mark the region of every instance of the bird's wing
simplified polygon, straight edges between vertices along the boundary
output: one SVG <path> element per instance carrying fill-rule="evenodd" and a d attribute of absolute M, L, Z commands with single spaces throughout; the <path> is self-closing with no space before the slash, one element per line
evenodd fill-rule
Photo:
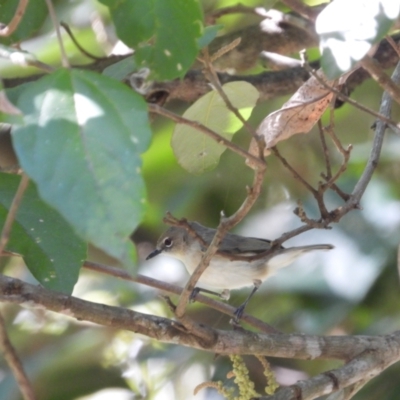
<path fill-rule="evenodd" d="M 271 240 L 248 237 L 244 237 L 239 235 L 228 233 L 223 239 L 218 250 L 220 252 L 241 255 L 249 255 L 249 256 L 261 253 L 267 251 L 271 245 Z M 191 227 L 202 237 L 205 243 L 210 244 L 214 236 L 216 231 L 215 229 L 207 228 L 196 222 L 190 222 Z M 280 248 L 283 249 L 282 245 Z"/>

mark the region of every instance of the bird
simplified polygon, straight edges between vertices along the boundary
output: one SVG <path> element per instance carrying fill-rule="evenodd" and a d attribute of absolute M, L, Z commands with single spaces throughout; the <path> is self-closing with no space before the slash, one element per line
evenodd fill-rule
<path fill-rule="evenodd" d="M 229 290 L 236 289 L 248 286 L 253 286 L 253 290 L 242 305 L 237 308 L 234 313 L 234 322 L 239 321 L 249 300 L 265 280 L 279 269 L 287 266 L 304 253 L 316 250 L 329 250 L 335 247 L 329 244 L 319 244 L 285 248 L 281 246 L 274 247 L 270 240 L 260 238 L 246 237 L 231 233 L 227 233 L 223 238 L 216 253 L 212 258 L 208 266 L 199 278 L 198 283 L 215 290 L 223 291 L 222 297 L 229 298 Z M 207 249 L 216 233 L 216 229 L 206 227 L 195 221 L 187 221 L 183 226 L 171 226 L 159 237 L 155 250 L 148 255 L 146 261 L 160 254 L 169 255 L 182 262 L 190 275 L 193 273 L 201 261 L 203 255 Z M 197 293 L 201 291 L 218 295 L 219 294 L 201 287 L 196 287 L 191 297 L 193 300 Z"/>

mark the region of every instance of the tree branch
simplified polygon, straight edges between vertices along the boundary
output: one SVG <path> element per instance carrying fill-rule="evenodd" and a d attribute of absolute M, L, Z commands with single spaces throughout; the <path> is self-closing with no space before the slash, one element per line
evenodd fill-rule
<path fill-rule="evenodd" d="M 11 231 L 12 226 L 21 201 L 22 201 L 23 195 L 29 183 L 29 179 L 26 174 L 22 174 L 21 180 L 18 187 L 12 202 L 10 206 L 9 212 L 7 214 L 1 234 L 0 239 L 0 254 L 2 254 L 5 249 L 8 242 Z"/>
<path fill-rule="evenodd" d="M 295 334 L 257 334 L 242 330 L 228 331 L 213 329 L 215 340 L 205 346 L 196 336 L 186 331 L 183 325 L 178 322 L 165 318 L 142 313 L 123 308 L 90 302 L 37 286 L 26 283 L 20 280 L 0 275 L 0 301 L 18 304 L 23 304 L 29 307 L 36 306 L 80 320 L 89 321 L 104 326 L 131 331 L 156 339 L 161 342 L 180 345 L 223 355 L 236 354 L 257 354 L 265 356 L 310 360 L 321 359 L 329 359 L 348 360 L 358 356 L 368 350 L 372 350 L 378 353 L 389 354 L 394 363 L 400 356 L 400 330 L 390 335 L 374 336 L 322 336 Z"/>
<path fill-rule="evenodd" d="M 5 26 L 0 29 L 0 36 L 5 36 L 3 37 L 9 36 L 16 30 L 22 19 L 25 13 L 29 0 L 19 0 L 19 3 L 14 15 L 11 21 Z"/>
<path fill-rule="evenodd" d="M 6 328 L 4 319 L 0 313 L 0 346 L 3 352 L 5 360 L 6 360 L 18 384 L 18 386 L 24 399 L 25 400 L 35 400 L 36 398 L 33 388 L 25 372 L 22 364 L 14 347 L 9 339 Z"/>

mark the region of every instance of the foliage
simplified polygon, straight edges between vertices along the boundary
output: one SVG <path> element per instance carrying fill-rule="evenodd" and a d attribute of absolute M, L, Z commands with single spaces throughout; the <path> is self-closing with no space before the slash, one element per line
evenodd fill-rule
<path fill-rule="evenodd" d="M 376 118 L 346 104 L 323 115 L 321 125 L 335 126 L 335 133 L 318 130 L 317 120 L 329 104 L 311 121 L 312 101 L 305 94 L 283 99 L 272 94 L 268 103 L 258 99 L 260 90 L 246 81 L 224 83 L 225 70 L 214 71 L 223 81 L 222 89 L 243 120 L 234 115 L 214 84 L 203 85 L 213 89 L 190 104 L 169 102 L 168 110 L 218 133 L 232 145 L 229 149 L 190 125 L 163 120 L 155 115 L 156 106 L 146 104 L 163 93 L 166 82 L 176 86 L 193 69 L 206 71 L 209 59 L 216 65 L 225 57 L 239 57 L 243 44 L 232 45 L 231 31 L 252 26 L 257 17 L 246 12 L 211 19 L 212 11 L 237 4 L 229 1 L 157 0 L 56 2 L 56 15 L 70 24 L 77 41 L 90 52 L 107 54 L 117 41 L 135 49 L 135 53 L 101 68 L 81 65 L 84 60 L 98 66 L 103 60 L 92 60 L 80 52 L 62 30 L 70 62 L 80 67 L 67 69 L 57 46 L 47 44 L 54 31 L 45 0 L 30 3 L 15 33 L 1 40 L 2 76 L 44 73 L 42 63 L 54 60 L 43 75 L 17 83 L 1 92 L 2 148 L 0 166 L 6 171 L 16 163 L 31 180 L 17 212 L 6 249 L 19 255 L 2 260 L 4 274 L 95 302 L 133 308 L 149 314 L 171 317 L 169 308 L 157 298 L 157 292 L 142 285 L 129 283 L 80 269 L 85 258 L 119 266 L 168 282 L 187 281 L 176 263 L 143 262 L 163 227 L 161 221 L 166 211 L 211 226 L 217 225 L 222 210 L 229 216 L 238 209 L 249 192 L 254 165 L 232 149 L 239 148 L 257 157 L 259 148 L 252 140 L 248 127 L 259 127 L 266 140 L 274 132 L 287 132 L 287 124 L 306 114 L 308 129 L 296 120 L 295 133 L 304 133 L 317 125 L 308 135 L 280 135 L 279 151 L 303 180 L 318 188 L 321 171 L 331 170 L 335 185 L 349 194 L 368 160 L 372 140 L 367 131 Z M 249 305 L 248 312 L 285 332 L 303 332 L 307 334 L 384 334 L 398 329 L 396 247 L 400 239 L 400 193 L 398 185 L 398 138 L 389 135 L 375 176 L 362 199 L 362 211 L 351 211 L 330 231 L 313 231 L 292 240 L 295 245 L 319 242 L 333 243 L 336 249 L 329 254 L 302 259 L 293 268 L 272 278 Z M 199 381 L 219 381 L 218 388 L 228 396 L 225 376 L 229 362 L 224 356 L 214 360 L 208 354 L 131 335 L 124 337 L 103 327 L 94 328 L 62 316 L 36 310 L 24 310 L 4 303 L 2 310 L 12 337 L 40 399 L 73 399 L 118 386 L 147 398 L 189 398 Z M 333 80 L 351 69 L 388 33 L 399 14 L 399 3 L 388 0 L 354 1 L 349 13 L 349 2 L 334 0 L 315 18 L 318 40 L 311 52 L 321 51 L 321 65 L 327 77 Z M 241 235 L 275 238 L 300 224 L 299 218 L 291 213 L 300 197 L 299 215 L 318 216 L 322 209 L 314 201 L 317 196 L 290 174 L 278 157 L 270 156 L 260 198 L 240 227 Z M 273 371 L 278 381 L 294 382 L 338 366 L 336 361 L 304 362 L 300 360 L 274 359 L 268 378 L 270 396 L 275 390 Z M 400 387 L 392 375 L 399 373 L 397 364 L 370 383 L 356 398 L 375 399 L 385 390 L 388 399 L 398 397 Z M 21 179 L 16 174 L 0 173 L 0 217 L 3 226 Z M 229 318 L 196 303 L 189 306 L 190 316 L 204 325 L 229 330 Z M 383 91 L 370 80 L 350 96 L 376 111 Z M 4 362 L 0 388 L 0 399 L 18 399 L 18 388 Z M 246 384 L 253 386 L 250 397 L 264 390 L 259 366 L 246 359 Z M 321 195 L 329 210 L 344 204 L 338 189 Z M 17 1 L 0 1 L 2 23 L 8 23 L 14 14 Z M 132 72 L 140 74 L 150 69 L 137 93 L 126 85 Z M 208 54 L 208 47 L 224 36 L 221 54 Z M 240 304 L 244 293 L 234 293 L 231 304 Z M 240 357 L 232 356 L 237 371 L 244 365 Z M 260 65 L 245 72 L 262 75 Z M 101 35 L 113 29 L 115 37 L 104 39 Z M 247 0 L 244 5 L 252 8 L 261 2 Z M 146 88 L 162 86 L 163 90 L 148 93 Z M 296 107 L 309 101 L 301 114 Z M 396 120 L 399 110 L 395 105 L 392 118 Z M 280 11 L 288 12 L 282 4 L 276 4 Z M 289 113 L 281 112 L 285 100 Z M 20 44 L 22 51 L 10 45 Z M 346 148 L 352 142 L 354 151 Z"/>

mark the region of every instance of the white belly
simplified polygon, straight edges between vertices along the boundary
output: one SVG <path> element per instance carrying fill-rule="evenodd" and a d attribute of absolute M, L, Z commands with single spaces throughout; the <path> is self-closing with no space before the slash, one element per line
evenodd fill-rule
<path fill-rule="evenodd" d="M 198 282 L 199 284 L 203 284 L 211 288 L 220 289 L 235 289 L 247 286 L 253 286 L 255 280 L 259 280 L 263 281 L 269 276 L 275 273 L 277 270 L 290 264 L 304 251 L 301 250 L 286 252 L 276 255 L 272 259 L 266 260 L 255 260 L 250 263 L 242 261 L 231 261 L 219 256 L 214 256 L 209 265 L 203 273 Z M 200 263 L 202 254 L 199 252 L 193 252 L 193 254 L 186 253 L 184 256 L 172 255 L 179 259 L 185 266 L 190 275 L 191 275 Z"/>

